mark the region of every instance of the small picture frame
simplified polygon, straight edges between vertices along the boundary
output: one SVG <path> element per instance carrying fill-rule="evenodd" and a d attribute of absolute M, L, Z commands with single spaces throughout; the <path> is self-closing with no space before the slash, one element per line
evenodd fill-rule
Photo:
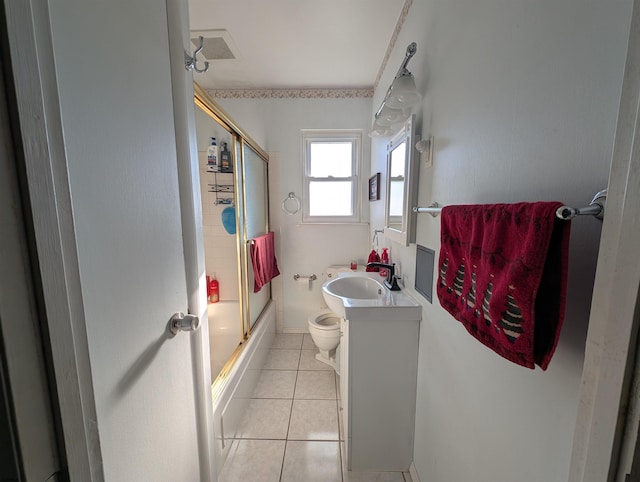
<path fill-rule="evenodd" d="M 377 173 L 369 178 L 369 201 L 375 201 L 380 199 L 380 183 L 381 173 Z"/>

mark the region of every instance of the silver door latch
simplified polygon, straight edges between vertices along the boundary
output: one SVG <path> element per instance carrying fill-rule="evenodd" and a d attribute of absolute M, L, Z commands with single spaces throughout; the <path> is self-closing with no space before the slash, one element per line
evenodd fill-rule
<path fill-rule="evenodd" d="M 181 331 L 194 331 L 198 329 L 200 322 L 198 316 L 190 314 L 185 314 L 181 312 L 177 312 L 170 318 L 169 323 L 169 328 L 170 332 L 174 335 Z"/>

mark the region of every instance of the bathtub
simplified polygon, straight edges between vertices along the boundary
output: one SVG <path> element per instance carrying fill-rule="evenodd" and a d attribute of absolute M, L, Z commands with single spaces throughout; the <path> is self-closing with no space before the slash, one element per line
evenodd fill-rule
<path fill-rule="evenodd" d="M 274 339 L 276 323 L 275 316 L 275 304 L 271 299 L 263 311 L 255 326 L 253 333 L 244 346 L 228 373 L 221 382 L 221 387 L 217 382 L 215 392 L 212 392 L 213 404 L 214 453 L 218 474 L 222 468 L 230 448 L 232 440 L 235 436 L 243 415 L 246 409 Z M 213 360 L 214 346 L 221 345 L 225 349 L 223 340 L 216 340 L 216 335 L 211 329 L 210 334 L 213 367 Z M 225 336 L 225 323 L 221 323 L 213 329 L 218 331 L 218 336 Z M 234 340 L 233 351 L 237 345 L 237 336 Z M 239 320 L 233 329 L 238 330 Z M 219 305 L 226 302 L 220 302 L 215 305 Z M 216 311 L 216 316 L 220 314 Z"/>
<path fill-rule="evenodd" d="M 209 340 L 210 344 L 211 375 L 212 381 L 214 381 L 241 341 L 240 307 L 238 301 L 219 301 L 208 305 Z"/>

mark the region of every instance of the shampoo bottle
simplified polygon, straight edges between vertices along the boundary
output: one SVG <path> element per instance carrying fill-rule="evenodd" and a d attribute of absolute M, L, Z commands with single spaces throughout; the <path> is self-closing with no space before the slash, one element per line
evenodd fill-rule
<path fill-rule="evenodd" d="M 218 170 L 218 150 L 216 141 L 216 137 L 211 137 L 211 144 L 207 150 L 207 159 L 208 171 L 217 172 Z"/>
<path fill-rule="evenodd" d="M 215 303 L 219 302 L 219 284 L 216 278 L 214 273 L 209 282 L 208 291 L 208 298 L 209 303 Z"/>
<path fill-rule="evenodd" d="M 389 259 L 388 248 L 383 248 L 382 253 L 380 257 L 380 262 L 385 263 L 383 264 L 388 264 L 390 263 Z M 379 272 L 380 276 L 387 277 L 388 273 L 388 270 L 384 268 L 380 268 Z"/>
<path fill-rule="evenodd" d="M 231 155 L 229 149 L 228 151 L 227 143 L 223 143 L 222 148 L 220 154 L 220 172 L 233 172 L 231 161 Z"/>

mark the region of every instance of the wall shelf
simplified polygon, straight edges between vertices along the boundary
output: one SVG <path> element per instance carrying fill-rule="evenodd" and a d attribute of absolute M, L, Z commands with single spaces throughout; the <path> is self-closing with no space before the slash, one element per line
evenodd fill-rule
<path fill-rule="evenodd" d="M 218 195 L 220 193 L 233 194 L 235 191 L 234 184 L 229 184 L 227 179 L 226 183 L 218 183 L 218 176 L 221 175 L 223 180 L 228 175 L 233 175 L 233 172 L 225 171 L 226 172 L 218 171 L 207 171 L 208 174 L 212 174 L 214 178 L 214 183 L 208 183 L 208 192 L 216 193 L 216 198 L 214 202 L 215 205 L 234 205 L 235 199 L 233 195 L 231 197 Z M 231 181 L 233 182 L 233 177 L 231 177 Z"/>

